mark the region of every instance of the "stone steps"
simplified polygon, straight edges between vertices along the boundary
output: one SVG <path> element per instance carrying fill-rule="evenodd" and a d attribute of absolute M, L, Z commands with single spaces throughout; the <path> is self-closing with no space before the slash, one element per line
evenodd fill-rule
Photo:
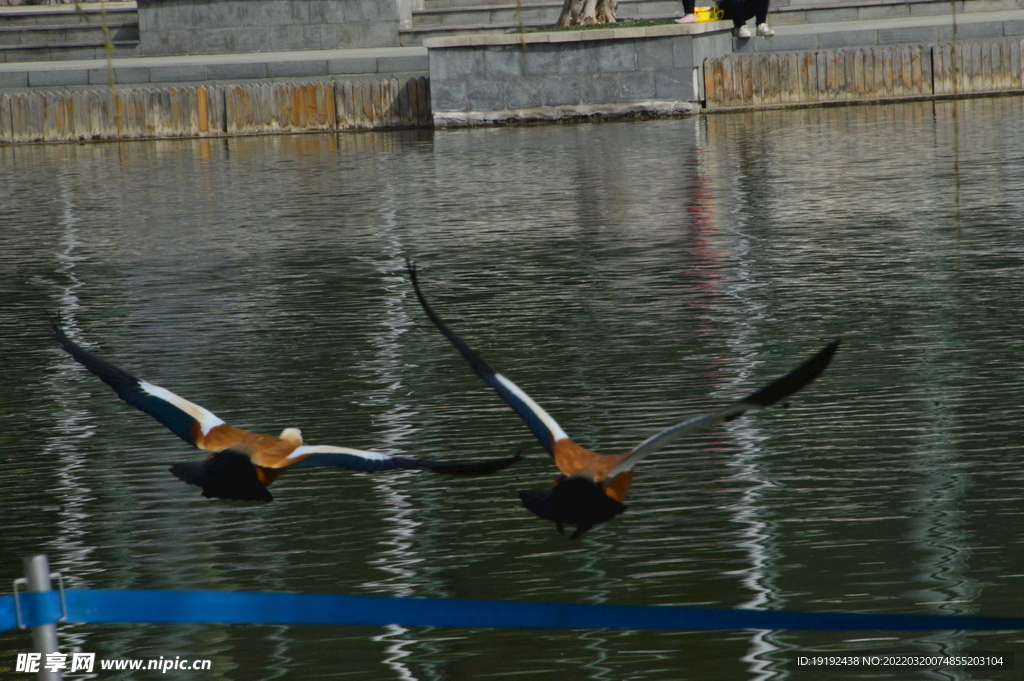
<path fill-rule="evenodd" d="M 420 45 L 425 38 L 444 37 L 476 33 L 490 34 L 516 32 L 522 29 L 535 30 L 553 26 L 561 10 L 563 0 L 523 0 L 519 4 L 505 0 L 425 0 L 425 9 L 413 10 L 412 28 L 400 31 L 401 45 Z M 950 13 L 952 4 L 946 0 L 773 0 L 768 22 L 774 25 L 786 25 L 929 16 Z M 666 19 L 682 16 L 681 0 L 619 0 L 617 18 L 621 20 L 642 19 Z M 961 0 L 956 3 L 956 11 L 964 13 L 1001 11 L 1024 8 L 1024 0 Z M 714 4 L 712 0 L 697 0 L 697 6 Z"/>
<path fill-rule="evenodd" d="M 877 20 L 946 15 L 953 11 L 950 0 L 848 0 L 844 2 L 833 0 L 772 0 L 768 23 L 775 25 L 784 25 L 830 23 L 850 21 Z M 1024 8 L 1024 0 L 963 0 L 956 2 L 956 13 L 993 12 L 1020 9 Z"/>
<path fill-rule="evenodd" d="M 0 13 L 0 63 L 104 58 L 106 54 L 102 10 L 99 3 L 83 3 L 79 12 L 73 5 L 26 6 L 4 7 Z M 106 22 L 113 48 L 111 57 L 138 57 L 139 27 L 135 2 L 108 3 L 106 10 Z"/>
<path fill-rule="evenodd" d="M 562 0 L 524 0 L 519 4 L 505 0 L 427 0 L 425 9 L 413 11 L 413 29 L 399 31 L 402 45 L 420 45 L 424 39 L 474 33 L 504 33 L 552 27 L 557 20 L 563 5 Z M 653 19 L 667 19 L 681 15 L 681 0 L 619 0 L 616 16 L 620 20 Z"/>

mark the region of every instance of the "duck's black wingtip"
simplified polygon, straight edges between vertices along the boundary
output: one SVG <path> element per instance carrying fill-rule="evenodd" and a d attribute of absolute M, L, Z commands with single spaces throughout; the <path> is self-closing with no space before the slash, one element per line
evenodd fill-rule
<path fill-rule="evenodd" d="M 425 468 L 433 472 L 446 475 L 463 476 L 477 476 L 493 474 L 511 466 L 524 458 L 520 452 L 512 456 L 500 459 L 469 461 L 463 462 L 427 461 L 419 460 L 420 467 Z"/>

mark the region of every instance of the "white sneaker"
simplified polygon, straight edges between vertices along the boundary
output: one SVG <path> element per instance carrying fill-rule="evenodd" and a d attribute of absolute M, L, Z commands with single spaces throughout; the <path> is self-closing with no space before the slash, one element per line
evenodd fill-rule
<path fill-rule="evenodd" d="M 775 31 L 769 27 L 766 23 L 762 23 L 757 26 L 756 31 L 756 35 L 766 37 L 770 37 L 775 35 Z"/>
<path fill-rule="evenodd" d="M 741 25 L 736 31 L 736 37 L 741 38 L 751 38 L 751 33 L 749 29 L 746 25 Z"/>

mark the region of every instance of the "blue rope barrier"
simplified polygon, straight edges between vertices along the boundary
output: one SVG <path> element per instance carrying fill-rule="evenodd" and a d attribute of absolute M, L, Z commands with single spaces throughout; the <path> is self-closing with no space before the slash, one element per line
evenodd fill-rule
<path fill-rule="evenodd" d="M 768 629 L 828 631 L 929 631 L 953 630 L 1000 631 L 1024 630 L 1024 618 L 933 615 L 869 614 L 696 608 L 669 606 L 622 606 L 511 601 L 350 596 L 321 594 L 193 591 L 67 589 L 66 593 L 67 621 L 82 623 L 230 623 L 308 625 L 387 625 L 486 628 L 495 627 L 568 629 L 713 630 Z M 58 591 L 25 594 L 19 596 L 23 623 L 29 627 L 57 622 L 62 613 Z M 0 596 L 0 630 L 16 627 L 14 596 Z"/>

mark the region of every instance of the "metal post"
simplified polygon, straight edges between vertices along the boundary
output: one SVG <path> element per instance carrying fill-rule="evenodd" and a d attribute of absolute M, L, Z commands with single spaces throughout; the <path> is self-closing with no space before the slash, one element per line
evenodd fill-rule
<path fill-rule="evenodd" d="M 55 624 L 45 624 L 38 626 L 32 627 L 32 631 L 35 651 L 42 654 L 42 658 L 38 675 L 39 681 L 61 681 L 63 674 L 59 671 L 48 671 L 45 666 L 47 654 L 59 652 L 58 642 Z M 25 569 L 28 591 L 33 592 L 43 592 L 52 590 L 48 557 L 44 554 L 40 554 L 23 559 Z"/>

